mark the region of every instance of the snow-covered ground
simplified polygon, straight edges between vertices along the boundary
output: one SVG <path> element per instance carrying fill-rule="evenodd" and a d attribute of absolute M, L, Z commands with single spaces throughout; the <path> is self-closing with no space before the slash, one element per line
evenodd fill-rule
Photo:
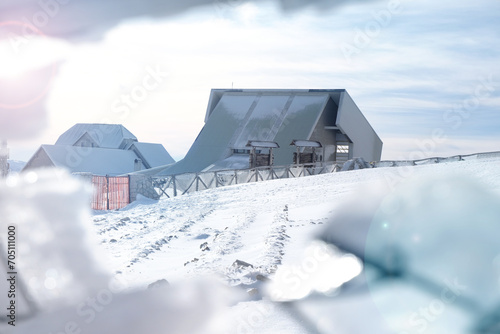
<path fill-rule="evenodd" d="M 399 283 L 370 289 L 384 293 L 352 297 L 315 298 L 326 294 L 330 296 L 340 293 L 338 287 L 358 274 L 362 267 L 361 261 L 317 240 L 324 235 L 326 228 L 345 215 L 347 210 L 355 215 L 364 210 L 365 204 L 373 196 L 384 194 L 412 182 L 426 184 L 424 180 L 454 180 L 471 179 L 474 184 L 493 196 L 500 196 L 500 159 L 490 158 L 410 167 L 393 167 L 358 170 L 294 179 L 277 180 L 225 187 L 157 201 L 142 199 L 121 210 L 110 212 L 94 212 L 91 218 L 93 232 L 102 248 L 100 255 L 104 259 L 104 265 L 115 279 L 126 284 L 125 293 L 146 289 L 149 284 L 164 279 L 170 283 L 172 290 L 181 291 L 186 281 L 200 280 L 208 282 L 216 291 L 217 282 L 229 287 L 234 294 L 229 307 L 218 310 L 202 333 L 375 333 L 436 333 L 453 328 L 454 333 L 468 333 L 469 318 L 464 316 L 460 308 L 447 305 L 447 311 L 439 310 L 439 317 L 414 318 L 413 324 L 407 325 L 392 321 L 393 313 L 380 305 L 387 302 L 387 296 L 394 289 L 415 302 L 429 303 L 422 292 L 403 287 L 398 290 Z M 282 301 L 304 297 L 313 294 L 302 302 L 290 304 Z M 367 305 L 366 300 L 376 300 L 377 315 Z M 151 333 L 172 333 L 176 331 L 154 327 Z M 189 319 L 189 315 L 179 315 L 177 321 Z M 466 320 L 455 322 L 454 316 Z M 119 333 L 112 329 L 107 333 Z M 131 330 L 119 332 L 135 333 Z"/>
<path fill-rule="evenodd" d="M 277 180 L 215 189 L 156 202 L 147 200 L 133 204 L 124 210 L 94 216 L 96 229 L 110 258 L 109 267 L 128 282 L 144 286 L 160 279 L 165 279 L 174 284 L 185 279 L 209 275 L 215 275 L 231 286 L 259 287 L 258 274 L 274 279 L 277 268 L 299 268 L 305 257 L 305 249 L 325 247 L 312 241 L 324 230 L 324 226 L 348 200 L 362 192 L 386 186 L 392 188 L 409 178 L 427 177 L 444 178 L 454 174 L 473 177 L 500 194 L 500 161 L 495 159 L 480 160 L 411 167 L 367 169 L 297 179 Z M 244 321 L 236 324 L 230 332 L 241 330 L 275 333 L 279 330 L 290 333 L 297 327 L 297 332 L 303 332 L 304 328 L 295 324 L 289 319 L 279 325 L 276 321 L 278 315 L 268 312 L 259 312 L 259 306 L 265 311 L 267 301 L 248 301 L 233 308 L 245 313 L 266 314 L 258 328 L 248 328 Z M 307 294 L 312 278 L 301 280 L 301 287 L 308 287 L 294 293 Z M 355 263 L 348 263 L 338 267 L 340 272 L 351 271 Z M 236 259 L 252 264 L 252 269 L 235 265 Z"/>
<path fill-rule="evenodd" d="M 381 182 L 390 186 L 406 178 L 407 171 L 412 171 L 412 177 L 430 173 L 434 176 L 445 176 L 455 172 L 465 175 L 471 175 L 500 192 L 500 173 L 496 170 L 500 165 L 500 160 L 483 160 L 399 168 L 380 168 L 336 173 L 296 179 L 277 180 L 219 188 L 158 201 L 143 198 L 121 210 L 107 213 L 96 212 L 93 218 L 96 230 L 109 257 L 110 268 L 135 284 L 145 284 L 164 278 L 172 282 L 202 275 L 213 274 L 221 275 L 231 285 L 244 283 L 245 279 L 236 277 L 232 264 L 238 259 L 252 264 L 261 274 L 268 275 L 273 273 L 280 264 L 292 263 L 301 256 L 305 246 L 324 229 L 324 225 L 345 202 L 360 189 L 377 187 Z"/>
<path fill-rule="evenodd" d="M 278 180 L 260 183 L 233 186 L 205 191 L 156 202 L 149 200 L 140 201 L 123 210 L 94 216 L 95 227 L 110 258 L 110 266 L 129 281 L 144 284 L 163 278 L 173 282 L 203 275 L 222 275 L 222 279 L 233 285 L 249 281 L 234 270 L 233 263 L 238 259 L 252 264 L 256 272 L 266 275 L 273 273 L 279 264 L 296 257 L 303 247 L 331 216 L 342 197 L 352 190 L 361 178 L 369 180 L 370 170 L 363 174 L 355 173 L 336 174 L 300 179 Z M 342 181 L 343 187 L 325 186 Z M 152 267 L 152 263 L 159 264 Z"/>

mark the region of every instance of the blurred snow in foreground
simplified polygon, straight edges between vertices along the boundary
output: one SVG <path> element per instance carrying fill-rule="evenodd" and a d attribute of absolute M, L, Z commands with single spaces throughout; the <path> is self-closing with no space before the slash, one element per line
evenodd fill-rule
<path fill-rule="evenodd" d="M 17 227 L 18 271 L 27 292 L 28 301 L 20 300 L 16 328 L 0 323 L 2 333 L 268 333 L 476 333 L 482 325 L 490 333 L 498 332 L 493 316 L 500 301 L 500 248 L 496 239 L 500 231 L 499 197 L 500 189 L 499 160 L 486 159 L 412 167 L 382 168 L 345 172 L 298 179 L 278 180 L 223 188 L 157 201 L 144 200 L 119 211 L 89 215 L 89 189 L 64 172 L 52 171 L 24 174 L 5 180 L 0 186 L 0 240 L 4 249 L 8 225 Z M 148 284 L 167 278 L 170 284 L 147 290 Z M 34 306 L 36 315 L 26 319 L 29 304 Z M 0 284 L 1 294 L 8 287 Z"/>
<path fill-rule="evenodd" d="M 349 202 L 336 214 L 321 238 L 363 259 L 366 272 L 343 290 L 344 295 L 327 308 L 333 313 L 347 313 L 378 314 L 384 324 L 385 333 L 499 333 L 500 273 L 499 269 L 500 247 L 498 240 L 500 233 L 500 197 L 493 190 L 498 191 L 498 176 L 480 181 L 475 177 L 457 172 L 450 168 L 447 175 L 433 175 L 431 168 L 427 175 L 419 175 L 403 182 L 391 191 L 386 184 L 367 190 Z M 376 320 L 342 323 L 349 333 L 362 333 L 367 331 Z M 491 170 L 498 168 L 498 163 L 494 163 Z M 450 164 L 449 167 L 459 167 L 461 164 Z M 480 174 L 484 173 L 490 168 L 484 168 Z M 489 186 L 485 181 L 492 181 Z"/>
<path fill-rule="evenodd" d="M 5 247 L 7 239 L 7 226 L 16 227 L 17 260 L 16 268 L 30 293 L 31 299 L 37 307 L 49 310 L 72 304 L 101 288 L 110 276 L 99 265 L 98 258 L 94 251 L 95 247 L 89 246 L 95 237 L 91 230 L 89 212 L 87 208 L 90 191 L 84 184 L 60 170 L 42 170 L 36 173 L 34 172 L 8 177 L 0 187 L 0 215 L 2 219 L 0 243 Z"/>
<path fill-rule="evenodd" d="M 88 208 L 90 189 L 75 178 L 60 170 L 44 170 L 36 173 L 32 172 L 9 178 L 0 186 L 1 241 L 7 240 L 7 226 L 16 226 L 17 249 L 16 260 L 18 308 L 15 327 L 5 325 L 7 332 L 20 333 L 187 333 L 194 332 L 207 322 L 224 300 L 231 300 L 224 287 L 212 282 L 193 282 L 176 286 L 175 290 L 162 287 L 146 291 L 126 291 L 126 283 L 117 279 L 113 279 L 100 260 L 103 254 L 95 240 Z M 2 304 L 7 306 L 10 300 L 3 297 Z M 2 293 L 9 288 L 3 283 Z M 19 298 L 23 293 L 28 299 Z"/>

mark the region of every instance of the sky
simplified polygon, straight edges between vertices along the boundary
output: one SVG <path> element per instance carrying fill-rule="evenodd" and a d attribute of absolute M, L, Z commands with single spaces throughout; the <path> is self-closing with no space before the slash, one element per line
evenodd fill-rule
<path fill-rule="evenodd" d="M 397 0 L 383 1 L 308 1 L 309 6 L 303 5 L 301 0 L 261 1 L 224 0 L 192 1 L 203 5 L 186 8 L 173 8 L 175 2 L 150 0 L 139 7 L 111 1 L 48 0 L 31 4 L 29 15 L 13 5 L 0 15 L 0 136 L 8 141 L 11 159 L 27 161 L 41 144 L 53 144 L 62 133 L 76 123 L 121 123 L 141 141 L 162 143 L 175 160 L 181 159 L 189 149 L 203 125 L 211 88 L 301 88 L 346 89 L 384 143 L 382 160 L 399 160 L 500 150 L 500 2 L 491 0 L 463 1 Z M 160 8 L 158 3 L 172 3 L 172 8 Z"/>

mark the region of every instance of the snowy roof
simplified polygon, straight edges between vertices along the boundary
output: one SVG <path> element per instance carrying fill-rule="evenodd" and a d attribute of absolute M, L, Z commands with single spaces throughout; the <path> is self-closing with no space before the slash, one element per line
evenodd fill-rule
<path fill-rule="evenodd" d="M 226 159 L 230 154 L 230 148 L 245 149 L 248 140 L 277 142 L 282 148 L 275 151 L 275 164 L 286 164 L 295 150 L 287 145 L 295 138 L 309 138 L 329 98 L 329 94 L 322 92 L 311 92 L 307 90 L 212 90 L 206 117 L 206 123 L 185 158 L 161 174 L 171 174 L 200 171 L 220 160 Z"/>
<path fill-rule="evenodd" d="M 96 124 L 80 123 L 75 125 L 61 135 L 55 143 L 57 145 L 64 145 L 73 146 L 83 137 L 89 138 L 95 143 L 97 147 L 106 148 L 123 148 L 124 140 L 135 142 L 137 142 L 137 138 L 128 130 L 123 125 L 115 124 Z"/>
<path fill-rule="evenodd" d="M 279 146 L 276 142 L 270 141 L 259 141 L 249 140 L 246 146 L 247 147 L 269 148 L 279 148 Z"/>
<path fill-rule="evenodd" d="M 136 153 L 138 157 L 142 159 L 145 164 L 147 168 L 151 168 L 170 164 L 175 163 L 175 161 L 161 144 L 149 143 L 143 143 L 135 142 L 130 149 Z"/>
<path fill-rule="evenodd" d="M 321 143 L 317 141 L 303 140 L 293 140 L 291 144 L 289 145 L 293 145 L 297 147 L 322 147 Z"/>
<path fill-rule="evenodd" d="M 55 145 L 42 145 L 25 166 L 24 170 L 35 168 L 55 166 L 65 168 L 72 172 L 87 172 L 99 175 L 120 175 L 134 172 L 137 158 L 141 160 L 141 170 L 162 166 L 158 171 L 175 162 L 163 146 L 155 143 L 138 143 L 136 137 L 122 125 L 110 124 L 76 124 L 60 136 Z"/>
<path fill-rule="evenodd" d="M 240 169 L 245 169 L 250 168 L 249 161 L 249 154 L 235 154 L 227 158 L 219 161 L 205 169 L 204 171 L 229 170 Z"/>
<path fill-rule="evenodd" d="M 328 130 L 332 137 L 339 131 L 353 143 L 352 156 L 363 157 L 367 160 L 379 160 L 382 147 L 382 142 L 345 89 L 213 89 L 210 96 L 204 126 L 184 159 L 160 173 L 161 175 L 178 174 L 188 172 L 199 172 L 229 157 L 234 149 L 245 149 L 249 140 L 266 142 L 271 141 L 276 142 L 281 148 L 274 152 L 274 164 L 281 165 L 292 163 L 292 156 L 296 149 L 288 144 L 294 139 L 319 140 L 312 135 L 322 136 L 326 128 L 335 128 L 335 130 Z"/>
<path fill-rule="evenodd" d="M 119 176 L 132 175 L 136 175 L 153 176 L 157 175 L 161 172 L 170 167 L 173 164 L 168 164 L 170 165 L 165 165 L 151 168 L 149 169 L 145 169 L 140 171 L 134 172 L 128 172 L 121 175 Z"/>
<path fill-rule="evenodd" d="M 71 172 L 88 172 L 97 175 L 108 175 L 112 176 L 125 174 L 134 171 L 134 162 L 138 157 L 133 151 L 101 148 L 77 147 L 65 145 L 42 145 L 40 149 L 44 151 L 56 167 L 66 168 Z M 146 168 L 143 164 L 142 169 Z"/>

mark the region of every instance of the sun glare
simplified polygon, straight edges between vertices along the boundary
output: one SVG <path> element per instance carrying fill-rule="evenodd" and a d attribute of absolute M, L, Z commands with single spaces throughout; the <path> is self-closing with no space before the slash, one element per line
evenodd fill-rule
<path fill-rule="evenodd" d="M 15 79 L 34 71 L 53 66 L 54 63 L 65 58 L 69 51 L 69 47 L 66 43 L 51 39 L 40 37 L 33 37 L 30 39 L 22 40 L 22 43 L 13 41 L 6 38 L 0 39 L 0 78 L 7 79 Z"/>
<path fill-rule="evenodd" d="M 244 3 L 237 8 L 237 11 L 240 19 L 245 23 L 249 23 L 255 19 L 259 13 L 259 10 L 257 6 L 251 3 Z"/>
<path fill-rule="evenodd" d="M 0 59 L 2 59 L 0 66 L 0 78 L 14 79 L 29 71 L 29 65 L 26 61 L 22 55 L 16 56 L 14 50 L 8 41 L 0 41 Z"/>
<path fill-rule="evenodd" d="M 17 62 L 11 62 L 13 63 L 8 63 L 8 67 L 6 68 L 2 68 L 0 71 L 0 78 L 5 79 L 17 79 L 24 75 L 27 71 L 25 67 Z"/>

